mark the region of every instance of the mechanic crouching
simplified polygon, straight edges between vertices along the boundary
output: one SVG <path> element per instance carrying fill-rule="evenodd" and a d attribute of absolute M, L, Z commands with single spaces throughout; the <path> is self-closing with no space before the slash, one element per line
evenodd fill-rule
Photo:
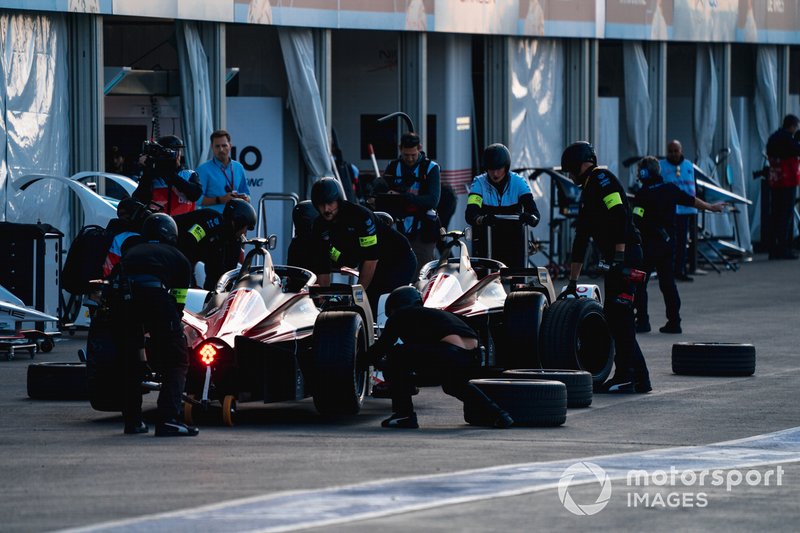
<path fill-rule="evenodd" d="M 562 154 L 561 167 L 578 187 L 582 188 L 581 200 L 571 258 L 569 284 L 559 299 L 577 295 L 577 282 L 590 236 L 601 253 L 601 257 L 611 267 L 605 275 L 604 292 L 604 313 L 615 343 L 615 375 L 594 392 L 607 393 L 646 393 L 652 390 L 646 362 L 636 339 L 634 320 L 634 298 L 637 282 L 630 280 L 630 270 L 640 268 L 643 258 L 640 235 L 633 223 L 631 211 L 625 191 L 616 176 L 606 169 L 598 168 L 594 147 L 589 142 L 579 141 L 568 146 Z"/>
<path fill-rule="evenodd" d="M 149 359 L 163 378 L 157 402 L 158 420 L 155 430 L 155 436 L 195 436 L 199 432 L 197 428 L 178 422 L 189 361 L 188 348 L 181 321 L 182 312 L 191 278 L 191 265 L 184 255 L 175 247 L 178 235 L 176 223 L 169 215 L 158 213 L 146 218 L 141 232 L 146 241 L 126 249 L 112 277 L 115 296 L 112 303 L 112 319 L 119 350 L 125 361 L 125 386 L 123 406 L 124 434 L 148 433 L 148 426 L 142 421 L 142 379 L 150 370 L 144 358 L 145 334 L 149 335 L 147 346 Z"/>
<path fill-rule="evenodd" d="M 443 392 L 484 410 L 494 421 L 494 427 L 504 429 L 513 425 L 513 419 L 477 387 L 468 381 L 477 375 L 480 365 L 480 351 L 477 333 L 458 316 L 452 313 L 438 309 L 424 307 L 420 293 L 415 287 L 406 286 L 393 289 L 386 302 L 385 311 L 388 318 L 384 330 L 378 340 L 369 350 L 370 359 L 378 359 L 385 355 L 385 363 L 380 363 L 390 384 L 393 415 L 381 423 L 382 427 L 415 429 L 419 427 L 412 401 L 415 374 L 441 381 Z"/>

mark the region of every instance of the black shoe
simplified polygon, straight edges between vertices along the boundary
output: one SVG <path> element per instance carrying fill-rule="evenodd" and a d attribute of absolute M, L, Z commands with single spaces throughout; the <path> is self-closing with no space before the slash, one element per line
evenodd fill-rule
<path fill-rule="evenodd" d="M 499 429 L 506 429 L 512 426 L 514 422 L 513 418 L 505 411 L 501 411 L 497 415 L 493 423 L 493 427 Z"/>
<path fill-rule="evenodd" d="M 675 275 L 675 280 L 685 282 L 693 282 L 694 278 L 688 275 L 684 274 L 679 274 L 681 275 Z"/>
<path fill-rule="evenodd" d="M 155 430 L 155 436 L 161 437 L 195 436 L 199 434 L 199 428 L 192 426 L 188 426 L 173 419 L 169 421 L 158 423 Z"/>
<path fill-rule="evenodd" d="M 382 421 L 381 426 L 385 428 L 419 429 L 416 412 L 409 415 L 402 415 L 394 414 L 389 418 Z"/>
<path fill-rule="evenodd" d="M 658 329 L 661 333 L 676 334 L 682 334 L 682 329 L 679 321 L 668 321 L 666 325 Z"/>
<path fill-rule="evenodd" d="M 601 394 L 643 394 L 652 391 L 652 387 L 649 378 L 637 378 L 621 379 L 613 378 L 603 384 L 594 392 Z"/>
<path fill-rule="evenodd" d="M 124 429 L 124 433 L 129 435 L 134 434 L 141 434 L 148 433 L 149 429 L 145 423 L 141 421 L 137 423 L 132 423 L 130 424 L 126 423 Z"/>
<path fill-rule="evenodd" d="M 636 323 L 635 327 L 635 331 L 638 333 L 646 333 L 651 331 L 651 326 L 649 322 L 650 321 L 645 321 L 637 320 Z"/>

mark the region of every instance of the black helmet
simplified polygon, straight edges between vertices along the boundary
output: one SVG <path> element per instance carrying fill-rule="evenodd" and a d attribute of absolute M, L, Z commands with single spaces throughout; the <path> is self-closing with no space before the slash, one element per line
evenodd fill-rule
<path fill-rule="evenodd" d="M 292 214 L 292 219 L 295 229 L 296 235 L 304 236 L 309 235 L 314 221 L 319 215 L 311 200 L 300 201 L 293 209 Z"/>
<path fill-rule="evenodd" d="M 311 191 L 311 200 L 314 207 L 316 208 L 321 205 L 325 205 L 334 201 L 342 201 L 344 198 L 342 190 L 337 180 L 330 178 L 322 178 L 313 184 Z"/>
<path fill-rule="evenodd" d="M 256 212 L 249 202 L 242 199 L 234 198 L 227 202 L 223 210 L 223 219 L 227 221 L 232 221 L 234 229 L 239 229 L 246 226 L 250 230 L 255 229 L 257 217 Z"/>
<path fill-rule="evenodd" d="M 388 297 L 385 303 L 385 313 L 388 318 L 399 310 L 413 307 L 422 306 L 422 299 L 420 293 L 415 287 L 409 286 L 403 286 L 394 289 Z"/>
<path fill-rule="evenodd" d="M 176 150 L 184 148 L 184 144 L 182 140 L 178 137 L 174 135 L 168 135 L 157 138 L 157 143 L 165 148 Z"/>
<path fill-rule="evenodd" d="M 132 197 L 127 197 L 119 201 L 117 208 L 117 214 L 118 218 L 130 223 L 135 227 L 140 227 L 144 220 L 152 214 L 154 214 L 142 202 Z"/>
<path fill-rule="evenodd" d="M 562 170 L 575 176 L 579 176 L 581 165 L 586 162 L 590 162 L 596 166 L 597 160 L 595 149 L 589 142 L 583 141 L 579 141 L 570 145 L 563 151 L 561 159 L 561 166 Z"/>
<path fill-rule="evenodd" d="M 174 220 L 168 215 L 164 213 L 156 213 L 149 216 L 144 222 L 142 228 L 142 235 L 149 241 L 158 241 L 167 244 L 176 245 L 178 237 L 178 229 Z"/>
<path fill-rule="evenodd" d="M 493 170 L 503 168 L 507 171 L 509 170 L 511 163 L 511 158 L 510 153 L 507 147 L 499 143 L 488 145 L 484 152 L 484 165 L 486 169 Z"/>
<path fill-rule="evenodd" d="M 639 161 L 637 167 L 638 171 L 637 176 L 639 180 L 647 180 L 660 175 L 660 163 L 654 156 L 646 156 Z"/>

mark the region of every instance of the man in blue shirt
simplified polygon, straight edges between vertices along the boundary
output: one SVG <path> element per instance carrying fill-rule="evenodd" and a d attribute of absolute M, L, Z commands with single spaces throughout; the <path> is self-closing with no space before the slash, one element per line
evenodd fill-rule
<path fill-rule="evenodd" d="M 673 140 L 668 144 L 666 160 L 660 160 L 661 175 L 665 183 L 673 183 L 682 191 L 692 197 L 696 197 L 696 187 L 693 163 L 684 158 L 681 143 L 677 140 Z M 681 281 L 694 281 L 687 273 L 687 236 L 691 235 L 692 244 L 696 242 L 697 234 L 696 216 L 698 211 L 695 207 L 681 205 L 677 205 L 675 223 L 675 279 Z"/>
<path fill-rule="evenodd" d="M 199 176 L 203 191 L 203 195 L 198 203 L 198 208 L 210 208 L 222 213 L 224 207 L 231 199 L 238 198 L 250 202 L 250 192 L 243 166 L 237 161 L 232 160 L 230 156 L 231 146 L 230 134 L 226 131 L 221 129 L 213 132 L 211 136 L 212 148 L 215 157 L 198 166 L 196 171 Z"/>

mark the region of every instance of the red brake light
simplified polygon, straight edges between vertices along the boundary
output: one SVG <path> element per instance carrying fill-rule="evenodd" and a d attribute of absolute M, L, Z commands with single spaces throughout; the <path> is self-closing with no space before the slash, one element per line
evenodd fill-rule
<path fill-rule="evenodd" d="M 214 361 L 218 352 L 216 348 L 211 344 L 205 344 L 200 348 L 198 352 L 201 357 L 202 362 L 209 367 Z"/>

